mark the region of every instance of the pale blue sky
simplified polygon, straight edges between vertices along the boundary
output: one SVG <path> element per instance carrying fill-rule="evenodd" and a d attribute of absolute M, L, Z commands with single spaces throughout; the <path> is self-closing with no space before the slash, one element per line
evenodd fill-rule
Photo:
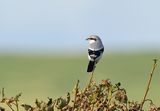
<path fill-rule="evenodd" d="M 0 3 L 0 52 L 12 52 L 16 51 L 27 52 L 37 52 L 42 51 L 51 52 L 56 50 L 75 51 L 75 49 L 81 50 L 81 49 L 85 50 L 87 46 L 87 42 L 85 40 L 86 37 L 92 34 L 96 34 L 100 36 L 104 43 L 106 49 L 110 51 L 123 51 L 130 50 L 128 51 L 143 50 L 160 50 L 160 0 L 1 0 Z"/>

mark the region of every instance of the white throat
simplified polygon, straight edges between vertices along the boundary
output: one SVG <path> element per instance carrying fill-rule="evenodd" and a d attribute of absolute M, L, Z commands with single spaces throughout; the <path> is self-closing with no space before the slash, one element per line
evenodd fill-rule
<path fill-rule="evenodd" d="M 89 40 L 89 44 L 91 44 L 97 41 L 93 40 Z"/>

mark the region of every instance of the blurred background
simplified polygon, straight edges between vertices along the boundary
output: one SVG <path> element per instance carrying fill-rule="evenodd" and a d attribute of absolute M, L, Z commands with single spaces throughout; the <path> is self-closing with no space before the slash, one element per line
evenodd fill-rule
<path fill-rule="evenodd" d="M 94 76 L 97 82 L 103 79 L 109 78 L 114 83 L 121 82 L 122 86 L 126 88 L 129 98 L 141 101 L 148 78 L 148 74 L 151 69 L 153 58 L 160 58 L 160 19 L 159 8 L 160 1 L 156 0 L 152 1 L 148 0 L 133 0 L 135 1 L 127 0 L 99 0 L 101 1 L 93 0 L 82 0 L 78 1 L 74 0 L 26 0 L 28 1 L 20 0 L 1 0 L 0 3 L 0 88 L 4 87 L 8 96 L 13 96 L 20 92 L 23 92 L 23 102 L 34 103 L 35 98 L 47 100 L 47 97 L 51 97 L 56 98 L 72 91 L 75 84 L 78 78 L 82 87 L 87 84 L 89 76 L 86 72 L 86 68 L 88 63 L 87 52 L 88 43 L 84 39 L 93 34 L 100 36 L 105 46 L 105 52 L 103 58 L 97 66 Z M 148 98 L 152 98 L 158 105 L 159 93 L 160 93 L 158 89 L 160 81 L 160 68 L 158 67 L 153 78 L 152 86 L 150 90 Z"/>

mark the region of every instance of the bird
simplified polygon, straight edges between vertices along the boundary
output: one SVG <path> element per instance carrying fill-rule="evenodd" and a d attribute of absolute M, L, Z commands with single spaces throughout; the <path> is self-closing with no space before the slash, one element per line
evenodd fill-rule
<path fill-rule="evenodd" d="M 96 66 L 95 66 L 99 61 L 101 58 L 104 51 L 104 47 L 102 42 L 99 36 L 95 35 L 91 35 L 85 40 L 87 40 L 89 44 L 88 51 L 88 57 L 89 61 L 87 71 L 88 73 L 93 72 Z"/>

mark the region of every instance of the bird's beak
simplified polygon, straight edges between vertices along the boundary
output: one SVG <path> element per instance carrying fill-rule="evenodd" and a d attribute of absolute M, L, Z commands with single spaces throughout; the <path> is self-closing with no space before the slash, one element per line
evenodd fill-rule
<path fill-rule="evenodd" d="M 89 40 L 91 38 L 86 38 L 86 40 Z"/>

